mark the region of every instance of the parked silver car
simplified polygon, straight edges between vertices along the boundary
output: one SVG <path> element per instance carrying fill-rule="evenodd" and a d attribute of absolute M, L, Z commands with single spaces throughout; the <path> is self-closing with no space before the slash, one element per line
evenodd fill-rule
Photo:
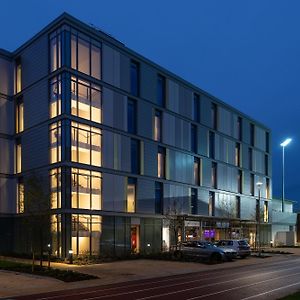
<path fill-rule="evenodd" d="M 204 241 L 188 241 L 181 243 L 178 247 L 178 249 L 174 251 L 175 256 L 179 257 L 183 257 L 187 256 L 192 257 L 196 257 L 201 259 L 207 261 L 214 263 L 230 260 L 234 257 L 231 257 L 237 254 L 232 250 L 226 251 L 228 250 L 222 249 L 221 249 L 217 247 L 211 243 Z"/>
<path fill-rule="evenodd" d="M 225 250 L 226 249 L 232 249 L 236 251 L 238 256 L 242 258 L 246 258 L 246 257 L 251 255 L 251 251 L 250 246 L 246 240 L 221 240 L 216 243 L 216 246 Z"/>

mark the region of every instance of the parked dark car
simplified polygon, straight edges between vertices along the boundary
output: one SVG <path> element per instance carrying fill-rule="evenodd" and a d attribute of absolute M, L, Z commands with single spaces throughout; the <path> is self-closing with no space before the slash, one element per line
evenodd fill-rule
<path fill-rule="evenodd" d="M 208 261 L 214 263 L 216 263 L 231 260 L 236 254 L 233 250 L 229 250 L 221 249 L 217 247 L 211 243 L 204 241 L 188 241 L 180 244 L 174 252 L 175 257 L 195 257 L 200 259 L 204 261 Z"/>

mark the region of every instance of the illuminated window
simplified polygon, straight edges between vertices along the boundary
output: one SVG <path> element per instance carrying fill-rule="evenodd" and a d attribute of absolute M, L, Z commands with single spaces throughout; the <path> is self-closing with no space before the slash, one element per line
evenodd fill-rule
<path fill-rule="evenodd" d="M 97 210 L 101 210 L 102 206 L 101 195 L 101 185 L 102 187 L 101 173 L 99 172 L 91 171 L 82 169 L 78 169 L 72 168 L 72 208 L 89 209 Z"/>
<path fill-rule="evenodd" d="M 235 165 L 239 167 L 240 167 L 241 163 L 241 154 L 240 147 L 241 149 L 240 143 L 236 143 L 235 148 Z"/>
<path fill-rule="evenodd" d="M 21 63 L 20 59 L 17 59 L 16 62 L 16 93 L 17 93 L 21 92 L 22 88 L 22 70 Z"/>
<path fill-rule="evenodd" d="M 137 130 L 137 118 L 136 101 L 134 100 L 129 98 L 127 104 L 127 130 L 129 133 L 136 134 Z"/>
<path fill-rule="evenodd" d="M 155 110 L 154 123 L 154 140 L 157 141 L 161 141 L 162 139 L 162 112 L 158 110 Z"/>
<path fill-rule="evenodd" d="M 19 173 L 22 171 L 22 150 L 21 141 L 18 139 L 16 143 L 16 172 Z"/>
<path fill-rule="evenodd" d="M 56 117 L 57 116 L 61 114 L 62 93 L 62 84 L 61 77 L 60 75 L 51 79 L 50 86 L 50 106 L 49 111 L 50 109 L 50 118 Z"/>
<path fill-rule="evenodd" d="M 85 119 L 91 120 L 98 123 L 101 123 L 102 116 L 101 115 L 101 101 L 102 103 L 101 94 L 101 90 L 100 86 L 85 81 L 72 76 L 71 83 L 71 114 Z"/>
<path fill-rule="evenodd" d="M 78 215 L 72 214 L 72 250 L 75 255 L 100 255 L 100 239 L 102 228 L 102 217 L 97 215 Z"/>
<path fill-rule="evenodd" d="M 214 216 L 215 214 L 215 193 L 213 192 L 209 192 L 208 210 L 208 215 L 210 216 Z"/>
<path fill-rule="evenodd" d="M 131 61 L 130 70 L 130 80 L 131 94 L 135 96 L 139 96 L 139 63 L 138 63 L 135 61 Z"/>
<path fill-rule="evenodd" d="M 50 163 L 55 163 L 61 161 L 61 123 L 60 121 L 50 125 Z"/>
<path fill-rule="evenodd" d="M 166 78 L 164 76 L 160 75 L 158 75 L 157 78 L 157 104 L 163 107 L 165 106 L 166 94 Z"/>
<path fill-rule="evenodd" d="M 93 77 L 100 79 L 101 75 L 101 48 L 100 43 L 90 39 L 86 36 L 85 39 L 82 38 L 77 35 L 72 34 L 71 39 L 71 67 L 81 72 L 92 76 Z"/>
<path fill-rule="evenodd" d="M 52 255 L 59 257 L 61 256 L 62 251 L 61 244 L 62 246 L 61 235 L 61 215 L 51 215 L 51 235 L 52 239 L 51 244 Z"/>
<path fill-rule="evenodd" d="M 20 178 L 18 183 L 17 190 L 17 213 L 24 213 L 24 184 Z"/>
<path fill-rule="evenodd" d="M 194 157 L 194 185 L 200 185 L 200 159 L 196 157 Z"/>
<path fill-rule="evenodd" d="M 268 223 L 269 219 L 268 203 L 267 201 L 264 201 L 264 214 L 263 219 L 265 223 Z"/>
<path fill-rule="evenodd" d="M 50 71 L 52 72 L 60 68 L 62 65 L 61 52 L 62 54 L 61 43 L 61 34 L 57 32 L 56 32 L 52 34 L 50 38 Z"/>
<path fill-rule="evenodd" d="M 101 166 L 101 130 L 97 128 L 86 125 L 80 124 L 72 121 L 72 132 L 71 136 L 72 142 L 71 158 L 73 162 L 77 162 L 97 166 Z"/>
<path fill-rule="evenodd" d="M 166 172 L 165 173 L 166 165 L 166 149 L 162 147 L 158 147 L 157 161 L 158 165 L 158 177 L 161 178 L 165 178 Z"/>
<path fill-rule="evenodd" d="M 212 163 L 211 178 L 211 185 L 213 188 L 217 188 L 217 163 L 213 162 Z"/>
<path fill-rule="evenodd" d="M 58 168 L 50 170 L 50 184 L 51 202 L 51 209 L 54 209 L 61 208 L 61 168 Z"/>
<path fill-rule="evenodd" d="M 127 189 L 127 212 L 134 213 L 136 210 L 136 179 L 134 178 L 128 178 Z"/>
<path fill-rule="evenodd" d="M 20 133 L 21 132 L 24 130 L 24 104 L 21 97 L 17 99 L 16 110 L 16 133 Z"/>

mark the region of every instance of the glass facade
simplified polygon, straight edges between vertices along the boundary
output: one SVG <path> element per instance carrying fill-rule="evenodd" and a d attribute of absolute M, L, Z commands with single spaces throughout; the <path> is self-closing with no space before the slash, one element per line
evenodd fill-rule
<path fill-rule="evenodd" d="M 22 68 L 20 59 L 17 59 L 16 62 L 16 93 L 17 93 L 21 92 L 22 88 Z"/>
<path fill-rule="evenodd" d="M 127 199 L 126 208 L 126 212 L 133 213 L 137 212 L 136 211 L 136 179 L 134 178 L 128 178 L 127 187 Z"/>
<path fill-rule="evenodd" d="M 154 121 L 154 140 L 157 141 L 161 141 L 162 139 L 162 112 L 158 110 L 155 110 Z"/>
<path fill-rule="evenodd" d="M 158 214 L 162 214 L 163 212 L 163 183 L 159 182 L 155 182 L 155 213 Z"/>
<path fill-rule="evenodd" d="M 61 75 L 58 75 L 51 79 L 50 84 L 50 109 L 49 107 L 50 113 L 50 118 L 56 117 L 57 116 L 61 114 L 62 100 L 62 84 Z"/>
<path fill-rule="evenodd" d="M 102 117 L 102 111 L 101 106 L 102 102 L 101 95 L 101 87 L 78 78 L 79 77 L 72 76 L 71 81 L 71 114 L 79 117 L 99 123 L 101 123 Z"/>
<path fill-rule="evenodd" d="M 132 134 L 136 134 L 137 132 L 137 116 L 136 101 L 132 99 L 129 98 L 127 104 L 127 131 Z"/>
<path fill-rule="evenodd" d="M 194 94 L 193 103 L 193 120 L 196 122 L 200 122 L 200 96 L 198 94 Z"/>
<path fill-rule="evenodd" d="M 16 133 L 19 133 L 23 131 L 24 129 L 24 104 L 22 98 L 18 98 L 17 100 L 16 107 Z"/>
<path fill-rule="evenodd" d="M 61 196 L 62 192 L 61 183 L 61 168 L 57 168 L 50 170 L 50 187 L 51 201 L 50 205 L 51 209 L 54 209 L 61 208 Z"/>
<path fill-rule="evenodd" d="M 62 135 L 61 130 L 62 132 L 61 125 L 61 120 L 50 125 L 49 131 L 50 135 L 50 163 L 54 163 L 62 161 L 61 160 L 61 152 L 62 144 L 61 137 Z"/>
<path fill-rule="evenodd" d="M 71 161 L 96 166 L 101 166 L 101 130 L 97 128 L 75 122 L 71 122 L 71 141 L 72 145 L 71 150 Z"/>
<path fill-rule="evenodd" d="M 131 173 L 135 174 L 139 174 L 140 172 L 140 144 L 139 140 L 133 139 L 131 139 Z"/>
<path fill-rule="evenodd" d="M 101 44 L 98 42 L 86 36 L 79 34 L 81 33 L 74 32 L 71 36 L 71 68 L 83 73 L 89 75 L 98 79 L 101 79 Z"/>
<path fill-rule="evenodd" d="M 17 213 L 24 213 L 24 184 L 21 179 L 18 180 L 17 191 Z"/>
<path fill-rule="evenodd" d="M 50 36 L 50 71 L 52 72 L 58 69 L 62 66 L 62 36 L 59 30 L 55 32 Z"/>
<path fill-rule="evenodd" d="M 160 75 L 158 75 L 157 78 L 157 104 L 163 107 L 165 106 L 166 90 L 166 78 L 164 76 Z"/>
<path fill-rule="evenodd" d="M 21 140 L 19 139 L 17 139 L 16 144 L 16 173 L 21 173 L 22 171 L 22 149 Z"/>
<path fill-rule="evenodd" d="M 191 133 L 191 151 L 195 153 L 197 153 L 197 126 L 193 124 L 191 124 L 190 135 Z"/>
<path fill-rule="evenodd" d="M 165 173 L 166 165 L 166 149 L 162 147 L 158 147 L 157 161 L 158 171 L 158 177 L 161 178 L 165 178 L 166 172 Z"/>
<path fill-rule="evenodd" d="M 139 76 L 140 78 L 139 71 L 139 64 L 135 61 L 132 60 L 131 62 L 130 69 L 130 88 L 131 94 L 135 96 L 139 96 Z"/>
<path fill-rule="evenodd" d="M 71 203 L 72 208 L 87 209 L 97 210 L 101 210 L 102 206 L 102 196 L 101 192 L 102 188 L 102 184 L 101 173 L 93 171 L 81 169 L 72 168 L 72 205 Z"/>
<path fill-rule="evenodd" d="M 194 185 L 200 185 L 200 159 L 198 157 L 194 157 Z"/>

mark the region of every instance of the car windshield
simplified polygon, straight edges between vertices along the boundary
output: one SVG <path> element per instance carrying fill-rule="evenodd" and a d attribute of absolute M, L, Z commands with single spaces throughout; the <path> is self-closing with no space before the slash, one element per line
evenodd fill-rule
<path fill-rule="evenodd" d="M 239 241 L 238 242 L 239 245 L 243 245 L 248 246 L 248 245 L 247 241 L 243 240 Z"/>

